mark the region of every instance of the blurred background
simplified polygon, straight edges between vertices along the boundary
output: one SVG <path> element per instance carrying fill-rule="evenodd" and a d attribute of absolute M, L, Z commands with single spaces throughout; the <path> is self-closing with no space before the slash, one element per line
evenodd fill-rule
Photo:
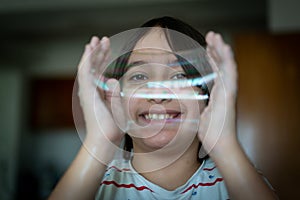
<path fill-rule="evenodd" d="M 299 199 L 300 161 L 299 151 L 300 139 L 299 117 L 300 113 L 299 99 L 300 71 L 299 53 L 300 39 L 300 1 L 296 0 L 132 0 L 25 0 L 0 0 L 0 140 L 0 199 L 45 199 L 75 156 L 81 144 L 73 123 L 72 112 L 72 90 L 76 73 L 76 69 L 85 45 L 92 35 L 111 36 L 125 30 L 137 27 L 150 18 L 168 15 L 182 19 L 198 29 L 204 34 L 211 30 L 222 33 L 226 41 L 232 45 L 239 67 L 238 128 L 238 136 L 248 156 L 270 181 L 281 199 Z"/>

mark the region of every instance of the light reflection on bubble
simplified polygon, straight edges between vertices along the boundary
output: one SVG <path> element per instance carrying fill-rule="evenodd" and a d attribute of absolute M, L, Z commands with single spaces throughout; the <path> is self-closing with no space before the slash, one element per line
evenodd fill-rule
<path fill-rule="evenodd" d="M 159 88 L 163 87 L 174 88 L 182 88 L 186 87 L 199 86 L 203 84 L 206 84 L 216 78 L 216 74 L 214 73 L 212 73 L 205 76 L 191 79 L 175 80 L 162 81 L 148 82 L 147 84 L 148 88 Z"/>
<path fill-rule="evenodd" d="M 200 100 L 205 100 L 209 98 L 209 96 L 207 95 L 197 95 L 196 93 L 188 94 L 168 94 L 158 93 L 154 94 L 140 93 L 130 94 L 131 99 L 132 98 L 136 98 L 153 99 L 183 99 Z M 122 92 L 121 93 L 121 97 L 125 96 L 127 95 Z"/>
<path fill-rule="evenodd" d="M 118 121 L 121 109 L 128 109 L 131 102 L 139 101 L 141 100 L 136 98 L 153 99 L 178 99 L 179 103 L 195 104 L 191 106 L 191 110 L 200 115 L 200 110 L 198 104 L 204 104 L 200 101 L 195 102 L 189 101 L 184 102 L 184 100 L 207 100 L 214 80 L 216 76 L 211 67 L 205 49 L 195 41 L 187 36 L 175 31 L 166 30 L 176 43 L 176 47 L 170 53 L 170 49 L 164 49 L 160 46 L 155 46 L 150 44 L 137 51 L 132 49 L 136 46 L 135 40 L 136 36 L 147 31 L 156 28 L 138 28 L 140 29 L 129 30 L 110 37 L 111 47 L 110 55 L 106 63 L 99 70 L 97 65 L 93 66 L 96 70 L 92 80 L 98 89 L 111 92 L 112 96 L 125 97 L 121 100 L 128 99 L 128 105 L 122 106 L 117 105 L 119 98 L 112 98 L 110 105 L 111 116 L 115 123 L 123 133 L 127 130 L 137 129 L 141 132 L 151 130 L 151 135 L 159 133 L 164 127 L 164 121 L 157 120 L 144 127 L 139 126 L 136 121 L 129 118 L 124 122 L 127 127 L 123 130 L 123 124 Z M 191 117 L 173 119 L 171 124 L 178 125 L 178 130 L 175 136 L 169 144 L 162 148 L 152 152 L 140 153 L 134 152 L 134 156 L 152 162 L 147 162 L 147 167 L 143 168 L 140 172 L 150 172 L 168 166 L 184 154 L 191 144 L 201 122 L 197 116 L 189 116 Z M 118 93 L 113 91 L 106 82 L 111 78 L 119 80 L 125 74 L 129 67 L 129 57 L 135 54 L 142 54 L 138 57 L 150 64 L 156 64 L 164 65 L 176 70 L 176 67 L 185 67 L 185 71 L 190 76 L 185 79 L 174 80 L 166 79 L 154 79 L 135 89 L 129 88 L 125 91 Z M 84 140 L 86 133 L 86 129 L 78 100 L 73 102 L 73 113 L 75 125 L 81 140 Z M 98 132 L 105 134 L 103 122 L 104 117 L 99 109 L 97 94 L 104 91 L 95 90 L 90 97 L 94 103 L 94 116 L 98 124 Z M 199 94 L 191 90 L 196 88 L 185 89 L 189 87 L 206 86 L 204 94 Z M 124 153 L 122 147 L 114 145 L 107 137 L 107 142 L 111 144 L 113 150 L 120 154 Z M 87 149 L 100 163 L 109 164 L 110 161 L 104 160 L 90 149 Z M 74 87 L 73 94 L 73 98 L 76 99 L 79 91 Z M 169 59 L 168 55 L 174 55 L 177 60 Z M 81 67 L 87 67 L 89 62 L 85 62 Z M 161 89 L 167 89 L 169 93 L 164 93 Z M 159 159 L 154 162 L 154 158 Z M 164 28 L 157 28 L 162 30 Z"/>
<path fill-rule="evenodd" d="M 98 79 L 95 79 L 94 82 L 95 85 L 100 88 L 106 91 L 110 90 L 109 89 L 106 83 L 105 82 Z"/>
<path fill-rule="evenodd" d="M 212 73 L 205 76 L 191 79 L 175 80 L 162 81 L 148 82 L 147 85 L 148 88 L 182 88 L 196 86 L 200 86 L 214 80 L 217 76 L 216 73 Z M 205 100 L 209 98 L 208 94 L 203 95 L 194 93 L 186 94 L 172 94 L 158 93 L 154 94 L 142 93 L 136 93 L 129 96 L 132 98 L 138 98 L 153 99 L 151 98 L 158 99 L 158 98 L 165 99 L 186 99 Z M 95 81 L 94 79 L 94 84 L 98 87 L 104 90 L 108 91 L 109 89 L 106 83 L 105 82 L 98 79 L 96 79 Z M 128 96 L 124 93 L 120 91 L 120 96 L 125 97 L 123 96 Z"/>

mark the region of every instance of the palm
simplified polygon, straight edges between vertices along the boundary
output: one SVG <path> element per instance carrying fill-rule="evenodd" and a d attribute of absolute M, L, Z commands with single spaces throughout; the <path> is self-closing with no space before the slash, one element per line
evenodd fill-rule
<path fill-rule="evenodd" d="M 106 38 L 101 40 L 102 42 L 96 37 L 93 37 L 90 44 L 86 45 L 85 51 L 80 62 L 78 72 L 79 93 L 80 103 L 83 110 L 86 125 L 87 133 L 87 137 L 94 141 L 97 141 L 97 139 L 102 138 L 103 134 L 107 137 L 106 138 L 113 142 L 117 142 L 123 137 L 120 130 L 113 119 L 111 112 L 102 97 L 104 93 L 103 89 L 99 88 L 95 85 L 94 80 L 101 78 L 101 74 L 105 69 L 109 54 L 109 40 Z M 94 69 L 97 73 L 93 72 Z"/>
<path fill-rule="evenodd" d="M 235 106 L 237 87 L 237 74 L 236 65 L 230 47 L 224 43 L 220 35 L 211 32 L 207 34 L 206 38 L 208 45 L 207 50 L 210 61 L 214 71 L 218 75 L 214 82 L 214 85 L 211 92 L 209 104 L 201 115 L 201 123 L 198 136 L 202 143 L 204 149 L 206 153 L 210 153 L 213 149 L 218 147 L 219 144 L 236 138 L 235 123 Z"/>

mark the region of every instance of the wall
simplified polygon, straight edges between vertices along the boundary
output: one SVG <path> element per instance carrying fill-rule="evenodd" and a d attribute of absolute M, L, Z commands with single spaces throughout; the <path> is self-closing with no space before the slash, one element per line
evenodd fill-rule
<path fill-rule="evenodd" d="M 23 79 L 20 70 L 12 69 L 0 69 L 0 97 L 1 101 L 0 108 L 0 128 L 1 126 L 0 135 L 0 199 L 6 200 L 7 199 L 14 199 L 14 195 L 16 192 L 16 184 L 18 165 L 18 153 L 20 140 L 19 140 L 21 128 L 21 123 L 22 89 L 22 83 Z M 10 68 L 14 68 L 12 65 Z"/>
<path fill-rule="evenodd" d="M 297 155 L 300 149 L 299 145 L 300 141 L 300 128 L 299 124 L 300 108 L 300 96 L 299 92 L 300 78 L 300 63 L 298 57 L 298 50 L 300 43 L 300 34 L 294 34 L 276 35 L 264 32 L 257 32 L 253 31 L 240 33 L 234 36 L 237 63 L 239 67 L 239 84 L 238 107 L 239 134 L 242 140 L 248 143 L 246 147 L 256 165 L 270 181 L 281 199 L 299 199 L 300 197 L 298 190 L 300 175 L 299 171 L 300 167 L 300 157 Z"/>
<path fill-rule="evenodd" d="M 270 29 L 274 32 L 295 32 L 300 31 L 300 14 L 299 16 L 300 1 L 296 0 L 269 0 L 268 3 L 269 4 L 268 11 L 268 15 L 269 25 Z"/>
<path fill-rule="evenodd" d="M 23 121 L 25 130 L 21 134 L 19 157 L 20 158 L 19 169 L 18 194 L 16 194 L 18 198 L 29 197 L 32 199 L 44 199 L 48 196 L 55 184 L 70 164 L 74 158 L 81 145 L 81 142 L 77 134 L 75 128 L 54 127 L 45 129 L 39 129 L 35 128 L 30 125 L 30 115 L 32 111 L 30 106 L 31 96 L 31 80 L 36 79 L 64 77 L 76 78 L 77 63 L 78 63 L 82 52 L 82 48 L 87 39 L 77 38 L 51 38 L 53 39 L 40 40 L 33 42 L 27 42 L 21 46 L 16 45 L 15 48 L 20 48 L 22 52 L 28 49 L 31 51 L 26 53 L 28 59 L 23 70 L 25 87 L 23 96 L 26 100 L 26 107 L 23 112 L 27 119 Z M 56 101 L 56 97 L 53 97 L 52 101 Z M 70 105 L 73 99 L 70 98 Z"/>

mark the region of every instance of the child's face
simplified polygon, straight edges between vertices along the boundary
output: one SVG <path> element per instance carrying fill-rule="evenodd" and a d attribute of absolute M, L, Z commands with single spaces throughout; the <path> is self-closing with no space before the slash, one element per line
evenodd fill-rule
<path fill-rule="evenodd" d="M 153 82 L 157 82 L 169 80 L 177 80 L 186 79 L 186 74 L 180 65 L 173 65 L 177 60 L 168 44 L 163 32 L 156 30 L 151 31 L 138 42 L 128 62 L 131 66 L 121 79 L 122 91 L 124 95 L 122 101 L 128 120 L 133 124 L 128 132 L 131 136 L 135 145 L 138 145 L 150 151 L 162 148 L 167 144 L 180 143 L 188 143 L 193 141 L 197 132 L 200 115 L 200 113 L 206 105 L 204 101 L 168 98 L 168 95 L 172 96 L 177 95 L 193 95 L 196 93 L 201 93 L 200 89 L 196 87 L 176 88 L 168 88 L 161 85 L 154 88 L 149 88 L 146 83 Z M 153 95 L 153 97 L 142 98 L 148 95 Z"/>

